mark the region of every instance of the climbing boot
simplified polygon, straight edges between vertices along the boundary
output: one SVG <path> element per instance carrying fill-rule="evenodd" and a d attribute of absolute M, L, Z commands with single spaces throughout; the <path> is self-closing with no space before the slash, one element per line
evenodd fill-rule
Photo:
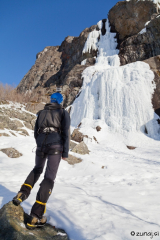
<path fill-rule="evenodd" d="M 26 224 L 26 228 L 30 230 L 32 230 L 38 227 L 42 227 L 46 224 L 47 220 L 48 219 L 44 216 L 43 215 L 41 219 L 38 219 L 37 217 L 30 215 L 30 216 Z"/>
<path fill-rule="evenodd" d="M 24 193 L 20 192 L 13 198 L 13 200 L 12 201 L 14 205 L 19 206 L 17 205 L 21 205 L 19 204 L 24 201 L 26 199 L 26 195 Z"/>

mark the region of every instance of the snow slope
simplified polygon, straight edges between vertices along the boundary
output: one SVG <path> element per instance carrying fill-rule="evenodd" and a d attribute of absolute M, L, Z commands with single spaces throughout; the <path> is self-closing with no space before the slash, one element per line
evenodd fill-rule
<path fill-rule="evenodd" d="M 160 194 L 159 190 L 160 176 L 160 147 L 158 129 L 151 103 L 151 97 L 154 88 L 153 75 L 148 65 L 139 62 L 120 67 L 116 47 L 115 35 L 109 31 L 109 26 L 107 21 L 107 32 L 105 36 L 100 36 L 100 42 L 92 41 L 91 45 L 88 39 L 88 46 L 91 46 L 96 44 L 99 54 L 96 60 L 96 65 L 88 68 L 83 72 L 84 83 L 80 95 L 74 102 L 71 114 L 72 122 L 72 129 L 82 121 L 81 131 L 92 138 L 85 141 L 90 151 L 89 155 L 82 155 L 71 153 L 75 156 L 82 158 L 82 162 L 73 166 L 62 160 L 59 169 L 53 192 L 47 204 L 47 210 L 46 214 L 50 223 L 58 227 L 65 229 L 71 240 L 114 240 L 151 239 L 160 240 L 160 220 L 159 216 L 160 208 Z M 19 136 L 16 138 L 12 136 L 8 138 L 4 137 L 0 137 L 0 148 L 14 147 L 24 155 L 17 159 L 10 159 L 4 153 L 0 152 L 0 207 L 12 199 L 18 191 L 28 174 L 34 166 L 35 150 L 32 152 L 35 142 L 33 136 L 33 132 L 31 132 L 29 137 Z M 43 174 L 35 186 L 30 196 L 22 205 L 25 211 L 29 213 L 32 205 L 35 201 L 39 185 L 43 178 Z M 138 147 L 132 151 L 127 148 L 126 144 Z M 95 131 L 98 124 L 102 128 L 100 132 Z M 144 131 L 144 124 L 148 132 L 148 136 Z M 93 140 L 93 137 L 97 139 L 98 143 Z M 135 236 L 139 233 L 141 236 Z"/>
<path fill-rule="evenodd" d="M 156 232 L 160 231 L 160 220 L 159 215 L 160 209 L 160 205 L 159 201 L 160 197 L 159 187 L 160 177 L 160 161 L 159 157 L 160 153 L 159 142 L 149 138 L 145 147 L 131 151 L 122 143 L 121 138 L 111 133 L 106 136 L 101 132 L 93 130 L 93 134 L 97 139 L 99 144 L 93 142 L 88 144 L 90 151 L 90 155 L 81 156 L 75 153 L 74 156 L 82 157 L 83 161 L 76 165 L 72 166 L 64 161 L 61 161 L 53 192 L 47 204 L 47 210 L 46 214 L 50 223 L 58 227 L 65 229 L 69 235 L 71 240 L 132 240 L 131 231 L 140 232 Z M 35 153 L 32 153 L 32 149 L 35 145 L 33 137 L 24 137 L 22 136 L 17 138 L 13 137 L 7 138 L 1 136 L 0 148 L 10 147 L 14 147 L 24 154 L 18 159 L 10 159 L 4 153 L 0 152 L 0 207 L 12 199 L 15 195 L 24 181 L 27 175 L 34 166 Z M 35 200 L 39 185 L 42 180 L 42 176 L 32 191 L 32 195 L 21 205 L 28 214 Z M 135 237 L 135 239 L 150 239 L 150 237 Z M 158 240 L 160 236 L 152 238 Z M 86 125 L 86 133 L 88 134 Z"/>

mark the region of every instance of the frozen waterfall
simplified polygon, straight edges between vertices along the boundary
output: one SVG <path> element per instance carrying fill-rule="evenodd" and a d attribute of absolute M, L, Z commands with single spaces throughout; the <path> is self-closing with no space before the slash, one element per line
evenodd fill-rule
<path fill-rule="evenodd" d="M 117 47 L 117 42 L 115 37 L 115 33 L 111 33 L 108 20 L 106 22 L 106 33 L 104 36 L 100 35 L 100 39 L 97 43 L 97 36 L 99 36 L 99 31 L 94 31 L 89 36 L 85 45 L 83 52 L 86 52 L 87 50 L 96 46 L 98 50 L 98 54 L 95 65 L 85 69 L 82 74 L 83 79 L 83 84 L 80 95 L 75 100 L 72 106 L 71 115 L 71 126 L 76 127 L 85 118 L 92 120 L 96 120 L 99 119 L 105 122 L 112 132 L 144 132 L 146 128 L 149 136 L 154 137 L 158 130 L 158 125 L 154 119 L 154 112 L 151 101 L 155 86 L 153 82 L 154 76 L 153 72 L 150 69 L 149 65 L 143 62 L 137 62 L 125 65 L 126 66 L 120 66 L 120 64 Z M 98 25 L 102 25 L 99 21 Z"/>

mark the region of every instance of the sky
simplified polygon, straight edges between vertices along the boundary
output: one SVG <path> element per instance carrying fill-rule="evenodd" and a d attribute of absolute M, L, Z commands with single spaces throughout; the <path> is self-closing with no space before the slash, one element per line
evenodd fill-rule
<path fill-rule="evenodd" d="M 55 46 L 60 45 L 66 36 L 79 36 L 82 31 L 87 27 L 89 27 L 95 24 L 100 20 L 106 18 L 110 9 L 117 3 L 117 0 L 58 0 L 0 0 L 0 83 L 12 85 L 16 87 L 20 82 L 24 76 L 34 64 L 36 59 L 36 54 L 41 51 L 47 46 Z"/>

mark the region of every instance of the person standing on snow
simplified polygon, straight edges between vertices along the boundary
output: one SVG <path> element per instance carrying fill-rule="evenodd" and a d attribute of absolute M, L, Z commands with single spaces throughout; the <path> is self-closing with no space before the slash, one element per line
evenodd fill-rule
<path fill-rule="evenodd" d="M 42 226 L 46 223 L 47 219 L 43 214 L 45 214 L 46 204 L 51 194 L 59 165 L 61 158 L 65 160 L 68 156 L 69 146 L 69 135 L 70 121 L 70 117 L 67 111 L 62 108 L 61 104 L 63 100 L 63 96 L 58 92 L 51 95 L 51 103 L 46 104 L 43 110 L 39 111 L 37 119 L 35 124 L 34 135 L 37 145 L 35 162 L 35 166 L 28 176 L 17 195 L 12 199 L 13 203 L 18 206 L 22 202 L 27 199 L 30 194 L 31 190 L 39 178 L 42 172 L 47 158 L 48 158 L 47 165 L 45 172 L 44 178 L 40 185 L 40 187 L 36 197 L 36 200 L 31 210 L 30 217 L 26 225 L 27 229 L 33 229 L 38 226 Z"/>

